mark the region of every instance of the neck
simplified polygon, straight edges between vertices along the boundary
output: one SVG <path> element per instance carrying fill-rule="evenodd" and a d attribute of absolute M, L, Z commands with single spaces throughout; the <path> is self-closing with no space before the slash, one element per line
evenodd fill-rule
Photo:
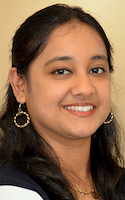
<path fill-rule="evenodd" d="M 76 180 L 76 177 L 78 177 L 83 180 L 87 179 L 88 175 L 88 167 L 90 159 L 91 138 L 92 137 L 87 137 L 89 138 L 85 138 L 74 140 L 69 139 L 67 140 L 61 140 L 60 142 L 55 140 L 49 140 L 50 145 L 52 146 L 57 155 L 61 165 L 62 171 L 67 172 L 66 176 L 71 177 Z"/>
<path fill-rule="evenodd" d="M 91 140 L 91 136 L 89 137 L 77 139 L 68 139 L 62 138 L 58 140 L 58 138 L 51 138 L 53 137 L 46 138 L 51 147 L 53 148 L 59 160 L 62 172 L 69 182 L 72 190 L 72 192 L 79 200 L 82 199 L 83 199 L 83 197 L 80 192 L 76 192 L 80 190 L 81 190 L 84 192 L 90 192 L 89 194 L 86 194 L 85 199 L 87 196 L 87 199 L 92 199 L 92 195 L 91 192 L 94 186 L 93 183 L 91 175 L 89 172 L 90 156 Z"/>
<path fill-rule="evenodd" d="M 85 138 L 87 139 L 81 139 L 77 141 L 73 141 L 68 145 L 63 147 L 59 153 L 60 154 L 59 156 L 62 160 L 63 161 L 62 164 L 67 164 L 67 168 L 69 165 L 69 168 L 73 171 L 77 173 L 78 171 L 79 176 L 86 176 L 88 171 L 88 166 L 90 157 L 90 153 L 91 139 L 89 138 Z"/>

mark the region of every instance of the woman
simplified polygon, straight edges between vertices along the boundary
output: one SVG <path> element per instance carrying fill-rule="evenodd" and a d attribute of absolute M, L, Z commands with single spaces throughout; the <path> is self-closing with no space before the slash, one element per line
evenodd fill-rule
<path fill-rule="evenodd" d="M 76 199 L 83 200 L 81 199 L 89 200 L 96 199 L 105 200 L 124 199 L 124 170 L 123 160 L 119 150 L 117 125 L 114 115 L 111 110 L 111 98 L 110 75 L 113 70 L 111 53 L 112 49 L 110 44 L 102 28 L 94 18 L 77 7 L 73 8 L 66 5 L 53 5 L 39 11 L 27 19 L 20 27 L 17 31 L 13 39 L 12 54 L 12 67 L 9 74 L 9 79 L 10 83 L 7 93 L 6 103 L 0 118 L 1 136 L 1 180 L 0 195 L 4 200 L 9 199 L 33 199 L 38 200 L 43 199 L 47 200 L 64 199 L 71 200 Z"/>

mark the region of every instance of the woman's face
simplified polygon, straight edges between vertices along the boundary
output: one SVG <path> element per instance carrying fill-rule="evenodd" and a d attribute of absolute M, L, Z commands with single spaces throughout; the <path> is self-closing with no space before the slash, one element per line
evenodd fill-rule
<path fill-rule="evenodd" d="M 106 119 L 109 113 L 111 100 L 110 81 L 109 67 L 108 62 L 106 49 L 102 39 L 94 29 L 87 25 L 77 23 L 71 29 L 71 25 L 67 24 L 60 27 L 53 31 L 53 32 L 44 51 L 34 60 L 29 69 L 29 82 L 24 84 L 24 93 L 28 111 L 32 121 L 36 129 L 39 133 L 51 138 L 55 138 L 61 141 L 62 138 L 73 139 L 79 139 L 91 136 Z"/>

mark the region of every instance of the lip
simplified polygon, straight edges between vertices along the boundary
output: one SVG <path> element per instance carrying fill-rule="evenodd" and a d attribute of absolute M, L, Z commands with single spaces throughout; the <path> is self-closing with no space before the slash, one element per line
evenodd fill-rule
<path fill-rule="evenodd" d="M 79 103 L 74 103 L 63 106 L 64 108 L 65 110 L 71 114 L 76 115 L 82 117 L 86 117 L 90 116 L 94 114 L 96 109 L 96 105 L 94 103 L 88 102 L 77 102 Z M 67 106 L 93 106 L 93 109 L 89 111 L 77 111 L 66 109 L 65 108 L 65 107 L 69 107 Z"/>

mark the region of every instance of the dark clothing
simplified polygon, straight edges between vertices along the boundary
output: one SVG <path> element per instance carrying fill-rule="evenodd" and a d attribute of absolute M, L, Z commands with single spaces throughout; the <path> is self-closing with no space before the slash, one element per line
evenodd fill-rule
<path fill-rule="evenodd" d="M 31 190 L 37 193 L 45 200 L 50 200 L 46 193 L 45 192 L 35 181 L 25 174 L 17 170 L 9 163 L 8 163 L 6 164 L 5 164 L 1 167 L 0 172 L 0 186 L 7 186 L 12 185 L 10 186 L 15 186 L 23 188 L 30 190 Z M 1 196 L 0 194 L 0 199 L 2 199 Z"/>

